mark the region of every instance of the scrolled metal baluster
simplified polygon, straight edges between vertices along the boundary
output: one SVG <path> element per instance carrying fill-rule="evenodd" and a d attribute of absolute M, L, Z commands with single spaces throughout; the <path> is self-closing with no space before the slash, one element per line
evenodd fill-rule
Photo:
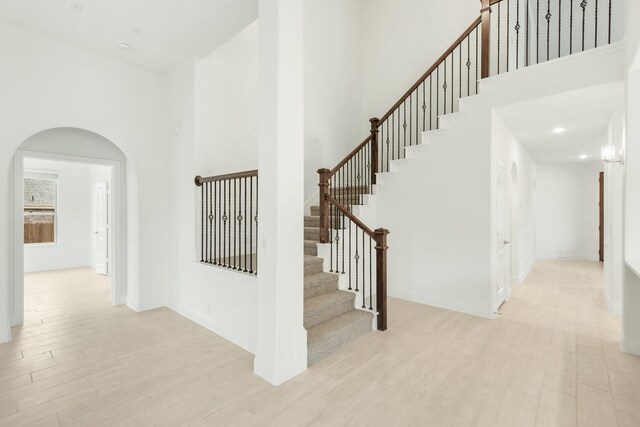
<path fill-rule="evenodd" d="M 250 222 L 250 216 L 247 216 L 247 220 L 244 221 L 244 267 L 243 272 L 248 272 L 247 267 L 248 261 L 247 234 L 247 222 Z M 246 216 L 248 211 L 247 208 L 247 179 L 245 176 L 244 181 L 244 192 L 245 196 L 244 201 L 244 211 Z"/>
<path fill-rule="evenodd" d="M 584 51 L 585 45 L 585 15 L 586 11 L 585 11 L 588 4 L 587 0 L 582 0 L 581 4 L 580 2 L 580 6 L 582 9 L 582 34 L 581 38 L 582 42 L 582 51 Z"/>
<path fill-rule="evenodd" d="M 517 0 L 516 5 L 516 16 L 517 14 L 516 24 L 514 28 L 516 32 L 516 70 L 519 69 L 519 47 L 520 39 L 519 32 L 521 28 L 520 23 L 520 0 Z"/>
<path fill-rule="evenodd" d="M 359 261 L 360 257 L 359 253 L 358 236 L 358 230 L 356 227 L 355 234 L 355 254 L 354 258 L 355 262 L 355 291 L 357 292 L 359 291 L 358 272 Z"/>
<path fill-rule="evenodd" d="M 570 23 L 569 34 L 569 38 L 570 56 L 573 52 L 573 10 L 574 0 L 570 0 Z"/>
<path fill-rule="evenodd" d="M 250 213 L 248 221 L 249 222 L 250 242 L 251 252 L 249 273 L 253 274 L 254 270 L 253 269 L 253 215 L 253 177 L 250 177 L 250 202 L 249 213 Z M 256 250 L 257 252 L 257 245 Z"/>
<path fill-rule="evenodd" d="M 467 59 L 468 59 L 466 63 L 467 71 L 467 96 L 470 96 L 470 75 L 471 73 L 470 68 L 472 64 L 471 62 L 470 55 L 470 43 L 471 39 L 470 34 L 467 38 Z"/>
<path fill-rule="evenodd" d="M 348 263 L 349 281 L 348 286 L 348 290 L 352 290 L 352 236 L 352 222 L 350 218 L 349 219 L 349 242 L 348 246 L 349 250 Z"/>
<path fill-rule="evenodd" d="M 608 9 L 608 42 L 610 45 L 611 41 L 611 33 L 612 13 L 612 0 L 609 0 Z"/>
<path fill-rule="evenodd" d="M 444 68 L 443 73 L 444 77 L 443 90 L 444 90 L 443 97 L 444 99 L 443 114 L 446 114 L 447 108 L 446 104 L 447 102 L 447 87 L 448 89 L 447 80 L 447 62 L 445 57 L 444 64 Z"/>

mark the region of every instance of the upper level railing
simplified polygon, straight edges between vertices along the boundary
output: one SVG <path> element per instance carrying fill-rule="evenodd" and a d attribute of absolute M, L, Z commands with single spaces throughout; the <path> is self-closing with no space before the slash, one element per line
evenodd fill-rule
<path fill-rule="evenodd" d="M 200 187 L 200 223 L 201 227 L 200 250 L 200 263 L 214 265 L 252 274 L 257 274 L 258 211 L 258 170 L 208 177 L 196 176 L 195 181 L 196 186 Z"/>

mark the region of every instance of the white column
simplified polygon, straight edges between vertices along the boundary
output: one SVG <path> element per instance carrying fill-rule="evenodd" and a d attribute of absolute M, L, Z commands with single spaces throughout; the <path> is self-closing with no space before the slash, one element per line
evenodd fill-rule
<path fill-rule="evenodd" d="M 276 386 L 306 370 L 306 331 L 303 327 L 303 185 L 304 181 L 303 130 L 303 2 L 299 0 L 259 0 L 260 47 L 259 78 L 260 125 L 259 148 L 259 227 L 256 355 L 254 365 L 255 373 Z"/>

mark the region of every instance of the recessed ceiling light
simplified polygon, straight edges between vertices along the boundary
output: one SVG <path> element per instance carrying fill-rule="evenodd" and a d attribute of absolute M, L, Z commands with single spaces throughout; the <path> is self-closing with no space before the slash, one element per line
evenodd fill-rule
<path fill-rule="evenodd" d="M 116 45 L 122 49 L 130 49 L 131 47 L 129 43 L 122 41 L 118 41 Z"/>
<path fill-rule="evenodd" d="M 581 154 L 580 156 L 579 154 L 579 159 L 584 160 L 588 158 L 589 157 L 585 154 Z"/>
<path fill-rule="evenodd" d="M 559 127 L 553 130 L 554 133 L 559 134 L 565 132 L 565 128 Z"/>

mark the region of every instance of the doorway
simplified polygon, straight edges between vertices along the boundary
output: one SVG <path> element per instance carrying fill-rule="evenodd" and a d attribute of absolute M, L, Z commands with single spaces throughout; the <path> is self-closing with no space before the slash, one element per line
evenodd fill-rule
<path fill-rule="evenodd" d="M 509 242 L 507 232 L 508 207 L 507 202 L 507 175 L 506 168 L 502 165 L 498 165 L 497 176 L 497 264 L 496 291 L 496 309 L 500 307 L 506 298 L 506 290 L 510 274 L 510 267 L 508 257 Z"/>
<path fill-rule="evenodd" d="M 14 207 L 15 283 L 12 294 L 13 308 L 11 315 L 12 326 L 21 325 L 25 320 L 25 309 L 29 314 L 27 321 L 33 312 L 34 301 L 41 302 L 41 296 L 49 292 L 52 298 L 67 298 L 80 305 L 83 294 L 88 303 L 100 298 L 109 305 L 124 304 L 126 294 L 123 271 L 120 267 L 123 263 L 123 230 L 119 226 L 122 222 L 122 207 L 120 203 L 121 169 L 119 161 L 79 157 L 37 152 L 17 151 L 14 160 Z M 53 309 L 65 311 L 58 307 Z"/>

